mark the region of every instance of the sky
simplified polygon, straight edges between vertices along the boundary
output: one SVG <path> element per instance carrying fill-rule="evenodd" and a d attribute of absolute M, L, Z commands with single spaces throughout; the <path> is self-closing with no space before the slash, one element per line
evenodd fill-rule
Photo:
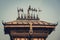
<path fill-rule="evenodd" d="M 0 0 L 0 40 L 10 40 L 10 38 L 8 34 L 5 35 L 4 32 L 4 26 L 2 25 L 2 21 L 3 19 L 5 23 L 6 22 L 16 20 L 18 14 L 17 9 L 18 8 L 23 8 L 24 10 L 23 14 L 24 13 L 27 13 L 27 9 L 29 6 L 30 4 L 32 8 L 37 8 L 38 10 L 38 8 L 43 11 L 40 12 L 36 14 L 40 15 L 39 16 L 40 20 L 46 21 L 52 23 L 57 23 L 58 21 L 58 24 L 55 29 L 56 30 L 52 32 L 47 38 L 47 40 L 60 40 L 60 29 L 59 31 L 60 27 L 60 16 L 59 18 L 60 14 L 60 0 Z"/>

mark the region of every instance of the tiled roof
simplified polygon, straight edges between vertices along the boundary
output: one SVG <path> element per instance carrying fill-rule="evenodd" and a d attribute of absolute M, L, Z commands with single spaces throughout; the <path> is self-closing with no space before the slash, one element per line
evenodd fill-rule
<path fill-rule="evenodd" d="M 34 24 L 45 25 L 57 25 L 52 23 L 51 23 L 39 20 L 14 20 L 16 21 L 6 22 L 3 24 L 30 24 L 30 23 Z"/>

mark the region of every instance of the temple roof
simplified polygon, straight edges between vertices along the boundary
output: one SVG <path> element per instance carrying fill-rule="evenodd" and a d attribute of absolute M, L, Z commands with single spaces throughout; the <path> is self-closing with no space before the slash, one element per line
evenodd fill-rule
<path fill-rule="evenodd" d="M 42 11 L 35 8 L 31 8 L 31 7 L 30 5 L 27 11 L 27 14 L 22 13 L 24 14 L 19 13 L 22 12 L 23 12 L 23 8 L 17 9 L 18 13 L 18 15 L 17 20 L 9 22 L 3 22 L 3 24 L 28 24 L 32 23 L 33 25 L 37 24 L 38 25 L 46 25 L 51 26 L 49 25 L 54 26 L 58 24 L 50 23 L 45 21 L 41 21 L 38 16 L 38 14 L 35 15 L 35 12 L 33 16 L 32 14 L 34 13 L 30 13 L 30 11 L 34 12 L 32 11 L 38 12 Z M 30 16 L 30 14 L 31 14 L 31 15 Z"/>
<path fill-rule="evenodd" d="M 58 24 L 50 23 L 45 21 L 37 20 L 14 20 L 16 21 L 6 22 L 2 24 L 13 24 L 11 25 L 16 24 L 24 24 L 22 25 L 27 24 L 33 23 L 31 24 L 35 25 L 33 24 L 39 25 L 43 25 L 54 26 Z"/>

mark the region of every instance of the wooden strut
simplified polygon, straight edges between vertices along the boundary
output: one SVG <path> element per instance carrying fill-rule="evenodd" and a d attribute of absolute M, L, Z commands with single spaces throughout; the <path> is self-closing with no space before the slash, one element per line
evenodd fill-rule
<path fill-rule="evenodd" d="M 30 27 L 29 34 L 32 35 L 33 34 L 32 23 L 30 23 Z"/>

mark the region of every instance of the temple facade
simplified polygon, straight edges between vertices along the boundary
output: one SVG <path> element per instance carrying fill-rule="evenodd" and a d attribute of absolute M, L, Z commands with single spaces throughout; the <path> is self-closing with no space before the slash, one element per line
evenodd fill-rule
<path fill-rule="evenodd" d="M 18 16 L 16 20 L 8 22 L 2 22 L 2 23 L 4 26 L 4 32 L 5 34 L 9 34 L 10 38 L 10 40 L 46 40 L 46 38 L 47 38 L 50 33 L 51 35 L 52 30 L 53 32 L 54 30 L 57 25 L 56 23 L 54 24 L 55 23 L 51 23 L 44 21 L 40 20 L 40 18 L 39 18 L 37 13 L 36 15 L 32 13 L 31 15 L 30 11 L 40 12 L 42 11 L 35 8 L 31 8 L 31 7 L 30 5 L 27 11 L 27 14 L 23 14 L 23 10 L 24 12 L 23 8 L 18 9 L 17 7 L 18 15 Z M 19 13 L 22 12 L 22 14 Z"/>

